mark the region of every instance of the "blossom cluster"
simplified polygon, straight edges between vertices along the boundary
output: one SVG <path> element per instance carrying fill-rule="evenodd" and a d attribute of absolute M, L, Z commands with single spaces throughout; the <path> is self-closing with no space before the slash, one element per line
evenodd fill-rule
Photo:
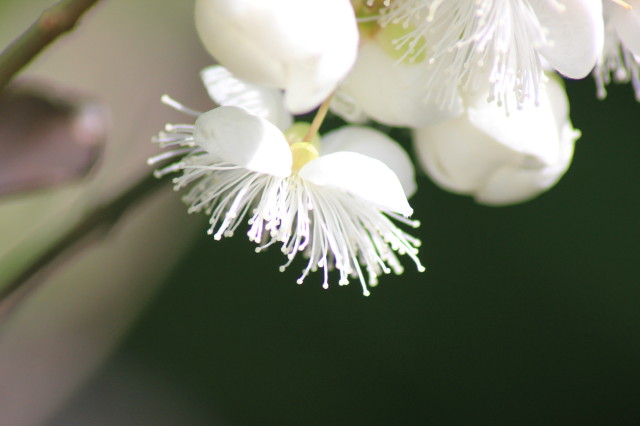
<path fill-rule="evenodd" d="M 369 125 L 373 122 L 412 129 L 415 160 L 434 182 L 449 191 L 472 196 L 479 203 L 496 206 L 524 202 L 553 186 L 568 169 L 579 133 L 571 124 L 562 78 L 580 79 L 593 73 L 602 99 L 610 82 L 631 82 L 640 101 L 640 0 L 269 0 L 196 0 L 195 24 L 202 43 L 218 64 L 202 70 L 201 79 L 216 107 L 207 112 L 194 111 L 165 95 L 163 102 L 196 118 L 193 125 L 167 125 L 155 140 L 170 149 L 150 160 L 151 165 L 171 158 L 172 162 L 157 169 L 158 176 L 176 172 L 175 189 L 189 188 L 184 198 L 191 212 L 204 212 L 210 216 L 210 233 L 218 240 L 242 229 L 260 250 L 277 244 L 286 257 L 283 270 L 300 254 L 308 259 L 298 282 L 320 269 L 326 289 L 335 273 L 341 286 L 356 278 L 366 295 L 384 273 L 403 273 L 400 257 L 407 256 L 423 271 L 418 255 L 419 241 L 403 229 L 419 226 L 407 199 L 417 190 L 411 158 L 391 137 Z M 341 117 L 346 125 L 328 132 L 319 132 L 327 113 Z M 296 117 L 317 110 L 311 124 Z"/>

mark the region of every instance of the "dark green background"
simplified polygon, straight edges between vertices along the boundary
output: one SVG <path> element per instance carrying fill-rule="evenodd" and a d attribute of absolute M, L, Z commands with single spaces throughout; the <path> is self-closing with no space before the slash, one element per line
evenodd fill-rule
<path fill-rule="evenodd" d="M 423 241 L 421 256 L 428 269 L 421 275 L 408 265 L 405 275 L 384 277 L 368 299 L 362 296 L 359 284 L 322 291 L 319 277 L 313 276 L 301 287 L 294 283 L 302 266 L 300 262 L 282 275 L 277 267 L 283 260 L 278 250 L 255 255 L 252 244 L 240 237 L 218 242 L 202 234 L 110 362 L 54 421 L 61 425 L 77 414 L 74 407 L 91 405 L 91 395 L 110 390 L 109 372 L 123 364 L 136 366 L 183 398 L 199 413 L 201 424 L 260 425 L 537 424 L 615 425 L 640 424 L 640 292 L 638 253 L 640 204 L 638 200 L 640 144 L 638 129 L 640 107 L 628 86 L 611 88 L 607 101 L 596 101 L 592 80 L 568 83 L 574 125 L 583 131 L 570 171 L 553 190 L 524 205 L 502 208 L 482 207 L 469 199 L 443 192 L 421 175 L 419 193 L 410 201 L 424 225 L 416 233 Z M 131 409 L 131 418 L 145 418 L 144 424 L 173 424 L 169 413 L 136 411 L 136 391 L 107 401 L 114 410 Z"/>

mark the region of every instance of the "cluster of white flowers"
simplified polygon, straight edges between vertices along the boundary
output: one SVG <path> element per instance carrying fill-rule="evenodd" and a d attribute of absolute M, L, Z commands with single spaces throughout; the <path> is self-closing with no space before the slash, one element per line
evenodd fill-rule
<path fill-rule="evenodd" d="M 149 160 L 152 165 L 171 158 L 174 162 L 155 171 L 158 176 L 176 172 L 175 189 L 190 186 L 185 199 L 191 212 L 205 211 L 210 217 L 210 232 L 216 239 L 232 235 L 241 226 L 260 250 L 276 243 L 287 257 L 283 270 L 300 253 L 308 259 L 298 283 L 314 270 L 323 270 L 323 287 L 328 288 L 334 269 L 342 286 L 353 276 L 359 280 L 366 295 L 382 273 L 403 272 L 397 255 L 406 255 L 423 271 L 416 252 L 420 242 L 396 225 L 418 227 L 407 200 L 416 190 L 413 165 L 407 153 L 386 134 L 365 125 L 374 122 L 413 129 L 416 159 L 436 184 L 456 193 L 472 195 L 480 204 L 503 205 L 526 201 L 554 185 L 568 168 L 579 133 L 571 125 L 567 98 L 559 75 L 576 79 L 594 73 L 601 98 L 610 80 L 632 82 L 640 99 L 640 0 L 196 0 L 196 26 L 203 44 L 219 64 L 205 69 L 200 76 L 216 108 L 204 113 L 194 111 L 165 96 L 164 103 L 196 117 L 194 125 L 168 125 L 156 140 L 169 150 Z M 323 135 L 318 131 L 328 111 L 343 118 L 348 124 Z M 312 123 L 297 121 L 296 116 L 318 110 Z"/>

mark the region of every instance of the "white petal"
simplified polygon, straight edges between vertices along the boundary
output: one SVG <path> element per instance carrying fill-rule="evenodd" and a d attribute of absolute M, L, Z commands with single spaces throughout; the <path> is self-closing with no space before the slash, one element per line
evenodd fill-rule
<path fill-rule="evenodd" d="M 248 83 L 237 78 L 227 69 L 219 65 L 214 65 L 201 70 L 201 78 L 211 99 L 220 106 L 234 106 L 243 108 L 252 114 L 270 121 L 282 130 L 288 129 L 292 122 L 292 118 L 284 106 L 283 95 L 280 90 L 273 88 L 268 88 Z"/>
<path fill-rule="evenodd" d="M 628 10 L 618 6 L 614 8 L 611 18 L 619 37 L 626 48 L 636 55 L 640 55 L 640 0 L 626 0 L 634 9 Z"/>
<path fill-rule="evenodd" d="M 574 143 L 577 134 L 568 124 L 563 131 L 560 156 L 555 163 L 541 168 L 537 167 L 527 168 L 525 164 L 507 164 L 496 171 L 475 196 L 476 201 L 482 204 L 498 206 L 523 202 L 532 198 L 556 184 L 569 167 L 573 155 Z"/>
<path fill-rule="evenodd" d="M 382 132 L 367 127 L 347 126 L 330 132 L 322 137 L 321 155 L 326 155 L 335 152 L 343 151 L 356 152 L 381 161 L 387 165 L 396 175 L 400 181 L 407 197 L 412 196 L 416 190 L 415 173 L 413 165 L 408 155 L 399 144 Z"/>
<path fill-rule="evenodd" d="M 300 177 L 316 185 L 346 191 L 372 203 L 384 209 L 399 213 L 405 216 L 410 216 L 413 212 L 404 193 L 401 183 L 391 169 L 379 160 L 353 152 L 337 152 L 323 156 L 306 164 L 299 172 Z"/>
<path fill-rule="evenodd" d="M 321 2 L 314 0 L 196 0 L 196 28 L 205 47 L 219 62 L 240 78 L 252 83 L 285 89 L 287 106 L 295 113 L 307 112 L 323 101 L 347 73 L 354 63 L 357 50 L 358 34 L 354 13 L 349 0 L 336 0 Z"/>
<path fill-rule="evenodd" d="M 558 74 L 549 74 L 548 72 L 549 82 L 545 85 L 546 97 L 542 97 L 543 101 L 549 103 L 555 120 L 557 129 L 561 129 L 566 122 L 569 115 L 569 101 L 566 92 L 564 82 Z"/>
<path fill-rule="evenodd" d="M 488 103 L 484 94 L 477 96 L 470 100 L 467 113 L 470 122 L 477 128 L 483 131 L 497 142 L 502 144 L 516 152 L 537 157 L 541 162 L 550 164 L 554 162 L 558 155 L 558 126 L 557 113 L 566 112 L 566 96 L 555 80 L 552 79 L 547 83 L 553 92 L 553 99 L 548 95 L 546 89 L 540 93 L 540 103 L 537 107 L 534 103 L 526 103 L 521 110 L 514 110 L 507 116 L 503 108 L 493 103 Z M 566 120 L 566 114 L 562 116 L 562 120 Z"/>
<path fill-rule="evenodd" d="M 292 156 L 287 142 L 282 132 L 274 125 L 265 119 L 252 115 L 244 109 L 232 106 L 215 108 L 199 116 L 195 124 L 194 139 L 198 146 L 210 153 L 218 156 L 224 161 L 253 171 L 281 177 L 286 177 L 291 174 Z"/>
<path fill-rule="evenodd" d="M 359 50 L 357 62 L 345 81 L 341 85 L 339 91 L 345 94 L 361 107 L 363 112 L 373 119 L 382 123 L 393 126 L 421 127 L 446 120 L 462 113 L 462 104 L 460 100 L 450 109 L 443 108 L 434 100 L 427 101 L 424 77 L 426 70 L 424 63 L 410 64 L 399 62 L 386 53 L 376 42 L 366 42 Z"/>
<path fill-rule="evenodd" d="M 460 117 L 444 123 L 419 129 L 414 132 L 414 144 L 418 158 L 425 170 L 436 183 L 448 190 L 456 193 L 468 195 L 473 194 L 487 181 L 496 168 L 505 163 L 510 163 L 514 156 L 514 152 L 508 148 L 497 143 L 487 134 L 480 131 L 471 124 L 466 117 Z"/>
<path fill-rule="evenodd" d="M 604 29 L 602 5 L 602 0 L 561 0 L 564 11 L 559 11 L 552 1 L 546 0 L 532 0 L 531 4 L 540 22 L 548 31 L 548 39 L 550 43 L 540 49 L 540 53 L 544 56 L 551 66 L 564 75 L 568 77 L 577 79 L 585 77 L 593 69 L 602 50 L 604 39 Z"/>
<path fill-rule="evenodd" d="M 349 123 L 356 124 L 364 124 L 369 120 L 361 105 L 358 104 L 353 97 L 341 90 L 337 90 L 332 98 L 330 106 L 332 112 L 342 118 Z"/>
<path fill-rule="evenodd" d="M 294 114 L 303 114 L 309 112 L 327 99 L 335 89 L 338 80 L 331 78 L 327 79 L 320 75 L 320 69 L 323 65 L 320 56 L 316 56 L 297 61 L 295 65 L 287 68 L 287 80 L 285 86 L 285 103 L 287 108 Z"/>

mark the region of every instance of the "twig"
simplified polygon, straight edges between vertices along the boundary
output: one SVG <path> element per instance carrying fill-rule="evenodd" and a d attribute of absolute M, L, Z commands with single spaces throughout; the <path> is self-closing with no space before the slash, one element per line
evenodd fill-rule
<path fill-rule="evenodd" d="M 59 263 L 64 258 L 70 257 L 78 252 L 82 245 L 94 243 L 104 235 L 114 226 L 127 210 L 154 192 L 165 181 L 155 178 L 150 174 L 113 199 L 106 202 L 96 207 L 87 214 L 85 218 L 64 235 L 44 253 L 40 256 L 18 276 L 0 289 L 0 321 L 4 320 L 25 298 L 30 292 L 34 290 Z"/>
<path fill-rule="evenodd" d="M 73 29 L 80 17 L 99 0 L 62 0 L 42 13 L 38 19 L 0 54 L 0 92 L 4 89 L 16 74 L 60 35 Z"/>
<path fill-rule="evenodd" d="M 310 142 L 315 135 L 316 135 L 325 119 L 329 110 L 330 105 L 333 97 L 333 92 L 320 106 L 305 136 L 304 141 Z"/>

